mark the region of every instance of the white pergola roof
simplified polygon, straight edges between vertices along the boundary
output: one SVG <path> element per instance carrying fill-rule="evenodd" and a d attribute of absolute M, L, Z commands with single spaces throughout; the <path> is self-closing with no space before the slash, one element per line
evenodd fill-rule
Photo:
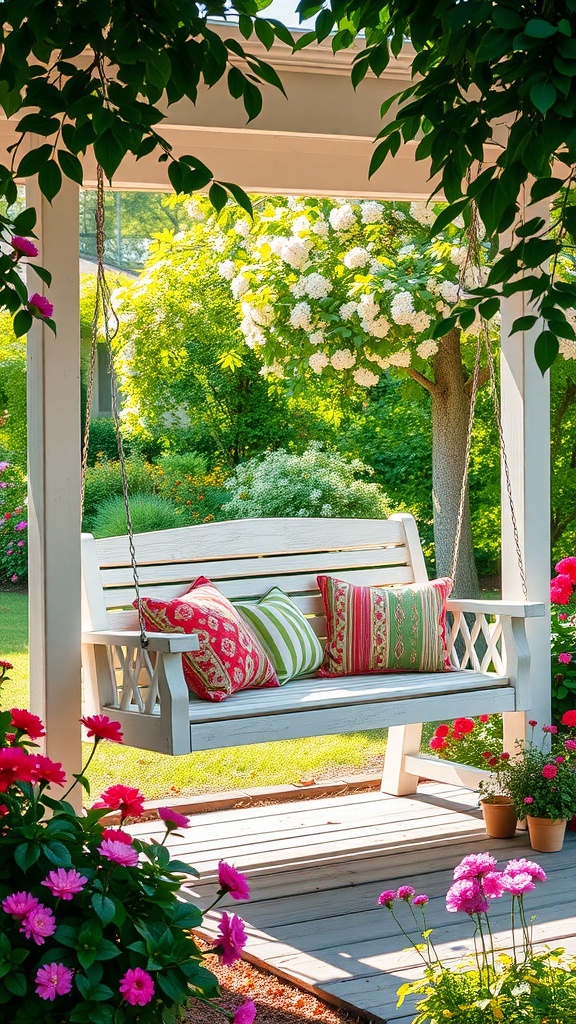
<path fill-rule="evenodd" d="M 47 754 L 63 763 L 67 772 L 78 771 L 80 760 L 80 375 L 78 239 L 78 188 L 67 180 L 51 206 L 31 183 L 28 187 L 29 199 L 37 208 L 42 263 L 54 274 L 50 294 L 59 331 L 57 339 L 37 320 L 29 337 L 28 392 L 31 685 L 33 708 L 47 722 Z M 184 100 L 167 109 L 167 123 L 160 127 L 177 155 L 194 154 L 207 164 L 217 178 L 241 184 L 247 191 L 425 200 L 431 191 L 426 164 L 414 161 L 414 144 L 406 145 L 369 180 L 368 169 L 374 138 L 381 126 L 379 110 L 382 101 L 409 83 L 411 54 L 408 46 L 379 79 L 368 77 L 355 92 L 350 83 L 351 52 L 332 53 L 329 41 L 293 55 L 279 43 L 268 53 L 257 40 L 243 45 L 278 68 L 288 97 L 265 85 L 263 113 L 247 126 L 242 104 L 230 97 L 224 83 L 202 92 L 196 107 Z M 512 319 L 520 314 L 523 296 L 516 296 L 503 308 L 502 375 L 503 420 L 520 538 L 525 554 L 529 599 L 547 603 L 549 574 L 549 403 L 547 378 L 542 379 L 534 361 L 532 336 L 506 337 Z M 529 620 L 535 687 L 534 716 L 541 721 L 549 720 L 549 619 Z M 153 155 L 138 161 L 126 159 L 114 177 L 115 188 L 169 190 L 166 168 Z M 503 597 L 523 599 L 507 505 L 503 505 Z M 13 123 L 5 120 L 0 123 L 0 144 L 7 145 L 15 139 Z M 95 184 L 95 161 L 90 154 L 84 161 L 86 186 Z M 223 26 L 218 29 L 225 36 L 238 35 L 235 27 Z"/>

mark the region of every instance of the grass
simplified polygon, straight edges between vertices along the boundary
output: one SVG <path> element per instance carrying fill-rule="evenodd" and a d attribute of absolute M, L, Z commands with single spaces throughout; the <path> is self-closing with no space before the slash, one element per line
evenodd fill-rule
<path fill-rule="evenodd" d="M 374 730 L 364 732 L 205 751 L 179 757 L 172 757 L 130 747 L 104 743 L 100 745 L 89 771 L 92 794 L 98 794 L 109 785 L 120 782 L 140 788 L 149 799 L 237 789 L 293 784 L 313 779 L 321 774 L 345 774 L 346 770 L 359 768 L 383 753 L 385 745 L 385 730 Z M 15 666 L 3 688 L 2 707 L 28 707 L 29 693 L 27 644 L 28 640 L 27 597 L 24 592 L 0 590 L 0 658 L 11 662 Z M 87 743 L 84 749 L 87 757 L 92 747 Z"/>

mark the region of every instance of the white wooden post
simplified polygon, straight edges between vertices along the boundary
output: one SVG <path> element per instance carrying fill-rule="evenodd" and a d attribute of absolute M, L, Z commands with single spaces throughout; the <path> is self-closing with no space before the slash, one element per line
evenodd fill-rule
<path fill-rule="evenodd" d="M 68 776 L 81 768 L 80 581 L 80 350 L 79 327 L 79 217 L 78 187 L 65 178 L 61 191 L 50 206 L 34 182 L 27 187 L 27 202 L 36 208 L 39 262 L 53 274 L 52 285 L 46 289 L 34 273 L 29 275 L 28 291 L 43 291 L 54 305 L 57 337 L 37 319 L 28 337 L 28 435 L 30 671 L 32 709 L 43 718 L 46 728 L 46 754 L 62 764 Z"/>
<path fill-rule="evenodd" d="M 546 604 L 547 613 L 544 617 L 527 619 L 526 624 L 531 656 L 531 706 L 528 714 L 505 715 L 505 749 L 513 749 L 513 740 L 525 736 L 525 719 L 533 718 L 541 725 L 551 722 L 550 606 L 549 597 L 550 563 L 550 416 L 549 373 L 542 375 L 534 359 L 534 340 L 543 327 L 540 321 L 531 331 L 509 335 L 514 320 L 531 312 L 524 295 L 520 293 L 502 302 L 501 384 L 502 422 L 520 545 L 524 560 L 528 599 Z M 502 590 L 504 600 L 524 600 L 505 480 L 503 476 L 502 489 Z M 548 216 L 548 210 L 533 206 L 527 216 Z"/>

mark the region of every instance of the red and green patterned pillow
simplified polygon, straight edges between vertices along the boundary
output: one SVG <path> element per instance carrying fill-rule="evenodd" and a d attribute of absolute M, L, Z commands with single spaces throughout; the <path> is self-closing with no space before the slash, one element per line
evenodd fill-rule
<path fill-rule="evenodd" d="M 189 689 L 199 698 L 214 701 L 222 701 L 237 691 L 250 688 L 277 687 L 279 683 L 273 666 L 257 638 L 227 598 L 206 577 L 198 577 L 186 594 L 170 601 L 143 598 L 141 602 L 146 628 L 153 631 L 191 634 L 197 632 L 201 649 L 183 655 L 183 673 Z"/>
<path fill-rule="evenodd" d="M 446 601 L 453 585 L 451 579 L 445 578 L 403 587 L 377 587 L 357 586 L 326 575 L 317 577 L 325 608 L 327 623 L 327 637 L 324 660 L 318 674 L 327 677 L 375 672 L 431 672 L 448 670 L 450 666 L 446 644 Z"/>

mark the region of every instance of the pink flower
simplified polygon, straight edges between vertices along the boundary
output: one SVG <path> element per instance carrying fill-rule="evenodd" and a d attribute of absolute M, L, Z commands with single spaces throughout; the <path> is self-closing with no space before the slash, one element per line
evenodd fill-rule
<path fill-rule="evenodd" d="M 455 880 L 464 879 L 473 879 L 492 871 L 496 868 L 497 862 L 493 856 L 487 853 L 466 855 L 463 859 L 454 869 L 453 876 Z"/>
<path fill-rule="evenodd" d="M 554 758 L 554 760 L 556 764 L 565 763 L 566 759 L 563 755 L 559 755 Z"/>
<path fill-rule="evenodd" d="M 503 873 L 499 871 L 493 871 L 487 873 L 482 879 L 482 887 L 484 894 L 488 897 L 493 899 L 501 897 L 504 891 L 503 878 Z"/>
<path fill-rule="evenodd" d="M 228 966 L 232 964 L 241 957 L 242 951 L 247 941 L 247 938 L 243 923 L 237 915 L 229 915 L 225 912 L 223 912 L 219 926 L 220 936 L 220 942 L 214 947 L 222 964 Z"/>
<path fill-rule="evenodd" d="M 133 1006 L 137 1005 L 144 1006 L 152 1000 L 154 993 L 154 982 L 150 974 L 141 968 L 137 967 L 133 969 L 128 969 L 119 984 L 119 990 L 129 1004 Z"/>
<path fill-rule="evenodd" d="M 86 716 L 81 719 L 82 724 L 87 728 L 87 738 L 95 737 L 97 740 L 104 739 L 122 743 L 123 737 L 120 723 L 111 721 L 109 717 L 105 715 L 96 715 L 92 716 Z"/>
<path fill-rule="evenodd" d="M 245 900 L 249 898 L 250 889 L 245 875 L 239 872 L 231 865 L 221 860 L 218 865 L 218 878 L 220 889 L 229 893 L 232 899 L 237 900 Z"/>
<path fill-rule="evenodd" d="M 13 236 L 10 243 L 15 250 L 17 257 L 23 256 L 34 257 L 38 255 L 38 250 L 35 244 L 28 239 L 20 236 Z"/>
<path fill-rule="evenodd" d="M 36 907 L 29 911 L 27 915 L 22 919 L 20 930 L 25 936 L 28 939 L 32 938 L 37 945 L 44 944 L 46 937 L 53 935 L 56 930 L 56 921 L 54 915 L 50 909 L 39 903 Z"/>
<path fill-rule="evenodd" d="M 120 829 L 106 828 L 102 830 L 102 840 L 111 840 L 117 842 L 123 843 L 129 846 L 133 844 L 133 836 Z"/>
<path fill-rule="evenodd" d="M 11 708 L 11 712 L 12 718 L 11 725 L 22 732 L 26 733 L 32 741 L 45 735 L 44 727 L 40 717 L 24 709 Z"/>
<path fill-rule="evenodd" d="M 24 891 L 22 892 L 17 892 L 6 897 L 2 902 L 2 909 L 16 919 L 22 919 L 39 905 L 39 900 L 30 893 Z"/>
<path fill-rule="evenodd" d="M 546 764 L 542 769 L 542 776 L 546 779 L 550 780 L 556 777 L 558 770 L 557 766 L 553 764 Z"/>
<path fill-rule="evenodd" d="M 518 873 L 527 873 L 533 878 L 542 882 L 546 880 L 546 874 L 541 866 L 535 862 L 525 858 L 517 858 L 509 861 L 505 867 L 505 872 L 507 876 L 512 876 Z"/>
<path fill-rule="evenodd" d="M 94 808 L 108 808 L 112 810 L 120 809 L 122 821 L 127 816 L 137 817 L 142 814 L 144 810 L 144 796 L 140 793 L 138 789 L 121 784 L 117 784 L 110 787 L 102 793 L 99 801 L 94 804 Z"/>
<path fill-rule="evenodd" d="M 483 724 L 487 723 L 490 719 L 491 716 L 487 714 L 483 714 L 479 716 L 479 722 L 483 723 Z"/>
<path fill-rule="evenodd" d="M 562 664 L 568 664 L 571 662 L 572 658 L 571 654 L 567 653 L 568 652 L 563 652 L 558 655 L 558 662 Z"/>
<path fill-rule="evenodd" d="M 544 733 L 556 735 L 558 731 L 558 727 L 554 725 L 545 725 L 541 728 Z"/>
<path fill-rule="evenodd" d="M 35 771 L 35 758 L 20 748 L 12 748 L 2 747 L 0 751 L 0 792 L 6 792 L 9 786 L 17 782 L 32 782 L 36 780 Z"/>
<path fill-rule="evenodd" d="M 531 875 L 527 872 L 517 872 L 513 875 L 508 875 L 504 873 L 502 878 L 503 888 L 507 891 L 516 896 L 524 895 L 524 893 L 534 889 L 535 885 Z"/>
<path fill-rule="evenodd" d="M 36 974 L 35 982 L 36 984 L 36 993 L 41 999 L 53 1001 L 57 995 L 64 995 L 71 991 L 72 985 L 73 971 L 62 964 L 54 963 L 49 963 L 39 968 Z"/>
<path fill-rule="evenodd" d="M 33 317 L 40 319 L 44 319 L 52 317 L 54 307 L 47 298 L 35 292 L 29 299 L 27 305 L 28 310 Z"/>
<path fill-rule="evenodd" d="M 169 807 L 158 808 L 158 813 L 160 817 L 165 823 L 169 831 L 171 831 L 176 827 L 185 828 L 190 827 L 191 822 L 188 817 L 177 812 Z"/>
<path fill-rule="evenodd" d="M 572 582 L 569 576 L 565 574 L 560 574 L 551 581 L 550 588 L 550 597 L 552 604 L 559 604 L 564 605 L 568 603 L 572 594 Z"/>
<path fill-rule="evenodd" d="M 411 898 L 415 893 L 415 889 L 408 885 L 404 885 L 399 887 L 396 893 L 396 898 L 405 901 L 410 902 Z"/>
<path fill-rule="evenodd" d="M 563 715 L 561 719 L 562 724 L 568 727 L 572 727 L 576 726 L 576 710 L 567 710 Z"/>
<path fill-rule="evenodd" d="M 72 900 L 74 896 L 81 891 L 88 880 L 87 878 L 74 869 L 65 869 L 61 867 L 50 872 L 47 877 L 41 884 L 49 888 L 53 896 L 65 900 Z"/>
<path fill-rule="evenodd" d="M 14 525 L 14 530 L 17 531 L 22 531 L 26 529 L 28 525 L 27 521 L 23 520 Z"/>
<path fill-rule="evenodd" d="M 429 897 L 424 894 L 420 894 L 413 897 L 412 904 L 414 906 L 422 906 L 426 905 L 429 901 Z"/>
<path fill-rule="evenodd" d="M 524 804 L 529 805 L 533 803 L 535 799 L 531 796 L 527 796 L 523 798 L 523 802 Z"/>
<path fill-rule="evenodd" d="M 238 1007 L 234 1014 L 233 1020 L 233 1024 L 253 1024 L 257 1010 L 256 1005 L 251 999 Z"/>
<path fill-rule="evenodd" d="M 443 737 L 435 735 L 430 739 L 429 744 L 430 748 L 434 750 L 447 748 L 447 742 Z"/>
<path fill-rule="evenodd" d="M 55 762 L 48 757 L 36 753 L 31 756 L 34 763 L 34 772 L 35 776 L 34 781 L 44 782 L 57 785 L 62 786 L 66 783 L 66 775 L 62 768 L 61 762 Z"/>
<path fill-rule="evenodd" d="M 557 615 L 558 621 L 567 621 L 568 617 L 568 613 L 558 613 Z"/>
<path fill-rule="evenodd" d="M 480 884 L 476 878 L 461 878 L 449 888 L 446 898 L 446 907 L 449 912 L 462 912 L 472 915 L 486 912 L 489 906 L 488 901 L 481 889 Z"/>
<path fill-rule="evenodd" d="M 396 890 L 385 890 L 379 895 L 378 900 L 378 905 L 383 906 L 391 907 L 393 903 L 396 898 Z"/>
<path fill-rule="evenodd" d="M 576 749 L 576 740 L 571 739 L 567 739 L 564 743 L 565 749 L 570 752 L 574 752 Z"/>
<path fill-rule="evenodd" d="M 533 728 L 537 725 L 537 721 L 535 720 L 529 720 L 528 722 L 529 726 L 530 726 Z"/>
<path fill-rule="evenodd" d="M 473 719 L 464 717 L 459 717 L 454 722 L 454 733 L 468 734 L 474 730 L 475 726 Z"/>
<path fill-rule="evenodd" d="M 573 583 L 576 583 L 576 557 L 570 556 L 561 560 L 556 564 L 555 569 L 556 572 L 562 575 L 566 575 Z"/>
<path fill-rule="evenodd" d="M 98 852 L 104 857 L 110 861 L 126 867 L 132 867 L 138 864 L 138 853 L 132 846 L 128 846 L 125 842 L 105 839 L 98 848 Z"/>

